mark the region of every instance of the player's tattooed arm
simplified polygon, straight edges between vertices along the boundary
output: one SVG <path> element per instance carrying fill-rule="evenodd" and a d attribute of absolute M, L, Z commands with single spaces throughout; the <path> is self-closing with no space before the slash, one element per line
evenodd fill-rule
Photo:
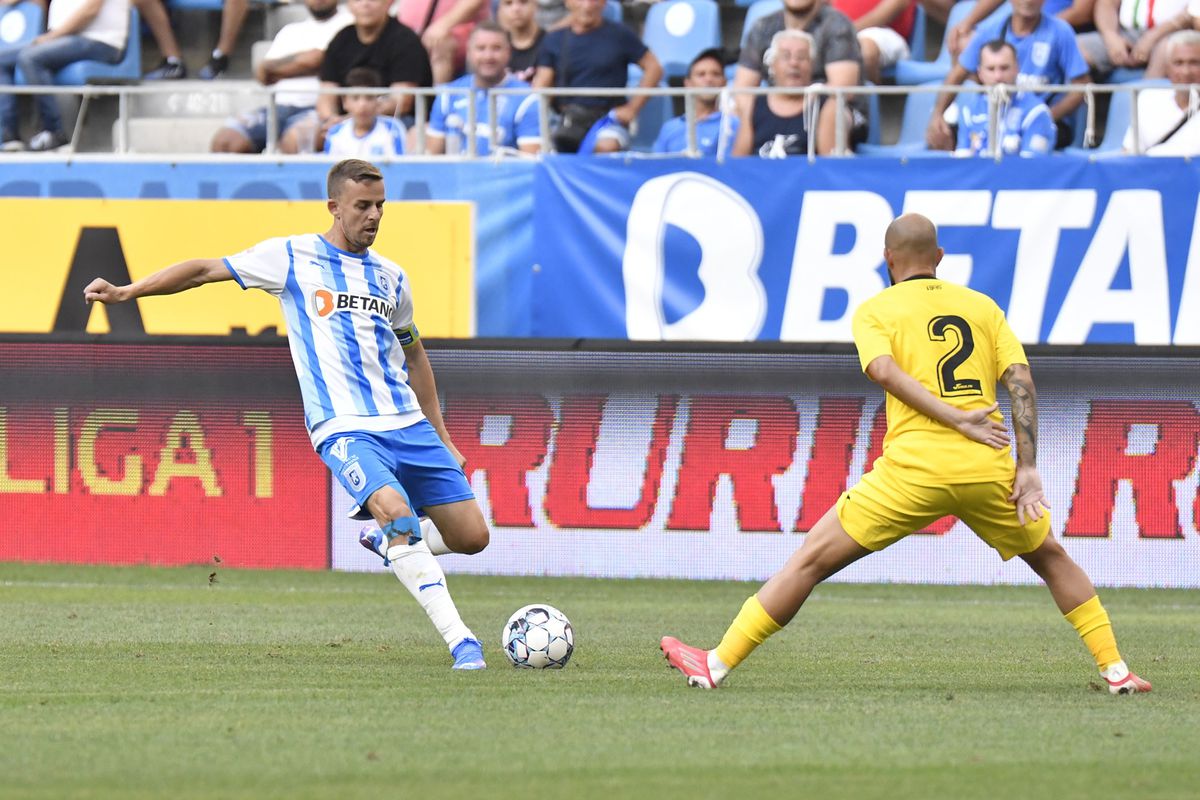
<path fill-rule="evenodd" d="M 1017 461 L 1019 466 L 1036 466 L 1037 433 L 1036 391 L 1030 369 L 1026 364 L 1013 364 L 1003 373 L 1002 380 L 1011 397 L 1012 416 L 1017 448 Z"/>

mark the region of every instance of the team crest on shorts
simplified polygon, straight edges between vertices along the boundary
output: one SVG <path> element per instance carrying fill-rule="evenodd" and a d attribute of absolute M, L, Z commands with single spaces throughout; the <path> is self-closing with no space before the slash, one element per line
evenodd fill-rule
<path fill-rule="evenodd" d="M 348 455 L 348 445 L 355 440 L 354 437 L 339 437 L 330 448 L 330 452 L 340 461 L 345 462 Z"/>
<path fill-rule="evenodd" d="M 365 475 L 360 464 L 356 459 L 344 467 L 341 472 L 342 476 L 352 488 L 357 491 L 362 489 L 365 485 Z"/>

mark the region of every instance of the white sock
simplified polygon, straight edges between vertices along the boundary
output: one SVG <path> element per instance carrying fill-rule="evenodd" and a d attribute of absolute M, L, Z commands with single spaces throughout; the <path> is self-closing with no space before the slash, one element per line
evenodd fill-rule
<path fill-rule="evenodd" d="M 726 676 L 730 672 L 730 668 L 718 657 L 715 649 L 708 651 L 707 658 L 707 664 L 711 677 L 715 683 L 720 683 Z"/>
<path fill-rule="evenodd" d="M 1102 676 L 1111 681 L 1120 681 L 1128 677 L 1130 671 L 1123 660 L 1109 665 L 1107 669 L 1101 671 Z"/>
<path fill-rule="evenodd" d="M 465 639 L 475 639 L 474 634 L 464 623 L 448 590 L 445 574 L 425 543 L 421 541 L 413 545 L 397 544 L 390 547 L 387 554 L 391 564 L 391 569 L 399 580 L 422 607 L 451 650 Z"/>
<path fill-rule="evenodd" d="M 438 556 L 455 552 L 447 546 L 441 533 L 429 518 L 422 518 L 420 522 L 422 536 L 432 554 Z"/>

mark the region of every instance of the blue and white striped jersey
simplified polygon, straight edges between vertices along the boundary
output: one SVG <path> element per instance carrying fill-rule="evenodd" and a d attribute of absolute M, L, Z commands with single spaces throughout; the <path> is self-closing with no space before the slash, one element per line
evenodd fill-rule
<path fill-rule="evenodd" d="M 403 427 L 423 418 L 418 401 L 408 384 L 403 345 L 411 344 L 419 336 L 413 323 L 413 306 L 410 282 L 398 265 L 370 250 L 358 255 L 336 248 L 317 234 L 269 239 L 223 261 L 243 289 L 260 288 L 278 297 L 284 311 L 291 353 L 302 391 L 306 424 L 315 448 L 332 433 L 360 429 L 376 430 Z"/>

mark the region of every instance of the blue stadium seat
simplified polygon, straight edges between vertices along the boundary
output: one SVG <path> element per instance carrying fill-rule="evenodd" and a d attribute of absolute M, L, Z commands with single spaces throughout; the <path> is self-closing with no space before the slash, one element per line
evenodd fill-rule
<path fill-rule="evenodd" d="M 906 98 L 899 137 L 896 145 L 874 145 L 866 142 L 858 147 L 857 152 L 861 155 L 894 157 L 920 155 L 928 153 L 925 137 L 929 119 L 937 97 L 937 92 L 910 93 Z M 928 85 L 938 85 L 941 81 L 934 81 Z"/>
<path fill-rule="evenodd" d="M 940 51 L 935 60 L 930 62 L 919 61 L 914 58 L 899 61 L 895 69 L 895 82 L 900 85 L 914 85 L 935 81 L 941 82 L 953 66 L 953 60 L 949 51 L 947 37 L 944 35 Z M 975 5 L 975 0 L 961 0 L 951 8 L 946 26 L 947 31 L 962 21 Z"/>
<path fill-rule="evenodd" d="M 782 0 L 755 0 L 749 7 L 746 14 L 740 39 L 740 46 L 744 48 L 749 33 L 755 23 L 762 17 L 782 10 L 783 6 Z"/>
<path fill-rule="evenodd" d="M 619 0 L 607 0 L 605 6 L 603 13 L 603 17 L 608 20 L 617 23 L 623 23 L 623 8 Z"/>
<path fill-rule="evenodd" d="M 1135 69 L 1125 68 L 1115 68 L 1108 78 L 1107 83 L 1112 84 L 1120 84 L 1140 82 L 1144 80 L 1144 68 Z"/>
<path fill-rule="evenodd" d="M 663 65 L 667 78 L 684 76 L 691 60 L 703 50 L 721 46 L 721 37 L 719 8 L 715 0 L 667 0 L 653 5 L 646 16 L 642 39 Z"/>
<path fill-rule="evenodd" d="M 910 59 L 922 62 L 925 58 L 928 16 L 921 2 L 915 2 L 915 11 L 912 30 L 909 37 Z"/>
<path fill-rule="evenodd" d="M 172 9 L 219 11 L 223 10 L 224 0 L 167 0 L 166 5 Z"/>
<path fill-rule="evenodd" d="M 0 11 L 0 46 L 18 46 L 28 44 L 41 32 L 44 24 L 44 16 L 42 6 L 27 0 Z"/>
<path fill-rule="evenodd" d="M 665 122 L 674 116 L 673 98 L 665 96 L 649 97 L 638 117 L 636 134 L 631 141 L 630 149 L 639 152 L 650 152 L 661 128 Z M 641 80 L 642 72 L 638 66 L 631 65 L 628 70 L 627 86 L 636 87 Z M 666 87 L 665 80 L 658 85 Z"/>
<path fill-rule="evenodd" d="M 880 95 L 871 93 L 868 97 L 868 114 L 869 126 L 866 144 L 876 146 L 881 145 L 881 137 L 882 119 L 880 105 Z M 875 86 L 871 82 L 866 82 L 866 86 Z"/>
<path fill-rule="evenodd" d="M 69 64 L 55 75 L 55 83 L 62 86 L 81 85 L 93 83 L 139 82 L 141 77 L 141 63 L 140 20 L 137 10 L 131 6 L 129 30 L 125 51 L 121 60 L 114 64 L 97 61 L 80 61 Z"/>

